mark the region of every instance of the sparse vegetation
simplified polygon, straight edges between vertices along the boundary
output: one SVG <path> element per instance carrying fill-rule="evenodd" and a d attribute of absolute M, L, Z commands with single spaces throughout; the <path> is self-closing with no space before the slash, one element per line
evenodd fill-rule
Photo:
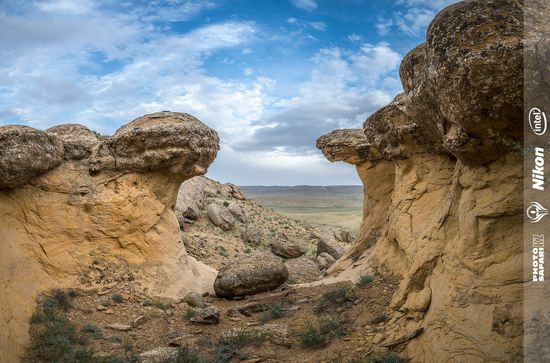
<path fill-rule="evenodd" d="M 186 345 L 178 348 L 177 354 L 175 358 L 174 363 L 209 363 L 208 359 L 204 357 L 197 352 L 193 350 Z M 173 363 L 171 361 L 164 363 Z"/>
<path fill-rule="evenodd" d="M 99 339 L 103 337 L 103 333 L 101 329 L 101 328 L 94 324 L 88 323 L 82 327 L 82 330 L 83 332 L 91 334 L 94 339 Z"/>
<path fill-rule="evenodd" d="M 197 309 L 192 307 L 188 307 L 185 312 L 184 315 L 185 319 L 189 320 L 197 315 L 198 311 Z"/>
<path fill-rule="evenodd" d="M 372 320 L 372 324 L 378 324 L 387 321 L 389 318 L 389 316 L 384 312 L 383 312 L 379 314 Z"/>
<path fill-rule="evenodd" d="M 339 287 L 330 290 L 324 293 L 321 297 L 315 309 L 315 314 L 321 314 L 335 307 L 340 307 L 345 302 L 351 300 L 351 291 L 352 291 L 350 287 Z"/>
<path fill-rule="evenodd" d="M 44 299 L 41 304 L 45 309 L 52 308 L 59 308 L 66 311 L 71 307 L 71 295 L 67 292 L 63 290 L 59 289 L 53 289 Z"/>
<path fill-rule="evenodd" d="M 374 280 L 374 279 L 373 275 L 367 274 L 363 274 L 365 275 L 360 275 L 359 280 L 358 278 L 357 284 L 358 286 L 363 287 L 367 286 L 373 282 Z"/>
<path fill-rule="evenodd" d="M 310 324 L 306 326 L 305 330 L 299 333 L 300 342 L 301 346 L 307 349 L 317 349 L 326 345 L 332 339 L 341 337 L 346 335 L 348 322 L 343 319 L 337 318 L 327 318 L 319 321 L 315 324 Z"/>
<path fill-rule="evenodd" d="M 259 314 L 259 318 L 260 322 L 265 323 L 269 321 L 274 319 L 278 319 L 283 317 L 285 313 L 283 305 L 281 303 L 277 303 L 272 305 L 267 309 Z"/>
<path fill-rule="evenodd" d="M 112 296 L 112 300 L 116 303 L 119 304 L 124 303 L 125 300 L 124 299 L 122 295 L 118 293 L 116 293 Z"/>

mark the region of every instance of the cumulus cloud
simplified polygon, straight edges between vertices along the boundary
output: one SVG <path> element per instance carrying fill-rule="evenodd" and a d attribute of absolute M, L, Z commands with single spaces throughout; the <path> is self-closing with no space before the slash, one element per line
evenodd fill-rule
<path fill-rule="evenodd" d="M 317 4 L 315 0 L 291 0 L 294 5 L 299 8 L 307 11 L 311 11 L 316 9 L 317 8 Z"/>
<path fill-rule="evenodd" d="M 352 127 L 359 127 L 367 116 L 389 102 L 394 94 L 400 91 L 400 84 L 390 81 L 388 89 L 378 89 L 377 84 L 389 77 L 390 73 L 398 68 L 401 56 L 390 48 L 386 42 L 376 45 L 364 44 L 359 51 L 352 52 L 336 48 L 321 49 L 315 56 L 313 60 L 315 67 L 310 73 L 309 80 L 298 87 L 296 96 L 278 101 L 274 104 L 279 111 L 265 117 L 257 124 L 253 137 L 233 147 L 239 151 L 261 150 L 292 154 L 302 154 L 315 153 L 314 143 L 318 137 L 334 129 Z"/>
<path fill-rule="evenodd" d="M 398 0 L 396 4 L 404 6 L 404 11 L 400 11 L 396 13 L 391 17 L 380 17 L 375 25 L 377 30 L 380 35 L 385 36 L 391 34 L 393 29 L 397 30 L 411 37 L 418 37 L 423 35 L 430 23 L 438 12 L 449 5 L 457 2 L 461 0 Z"/>

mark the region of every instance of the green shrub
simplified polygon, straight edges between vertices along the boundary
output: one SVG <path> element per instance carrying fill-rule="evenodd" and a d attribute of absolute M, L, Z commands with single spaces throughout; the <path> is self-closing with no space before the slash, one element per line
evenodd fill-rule
<path fill-rule="evenodd" d="M 328 291 L 323 294 L 320 299 L 315 309 L 315 313 L 318 314 L 324 313 L 326 310 L 340 306 L 347 300 L 351 291 L 350 287 L 339 287 L 341 288 L 336 288 Z"/>
<path fill-rule="evenodd" d="M 364 274 L 366 275 L 361 275 L 358 280 L 357 283 L 358 286 L 363 287 L 367 286 L 373 282 L 374 281 L 374 277 L 373 276 L 369 274 Z"/>
<path fill-rule="evenodd" d="M 282 318 L 285 314 L 284 308 L 282 304 L 281 303 L 278 303 L 271 305 L 268 309 L 259 314 L 259 320 L 263 323 L 265 323 L 270 320 Z"/>
<path fill-rule="evenodd" d="M 124 299 L 122 295 L 118 293 L 116 293 L 112 296 L 112 300 L 116 303 L 119 304 L 124 303 L 125 300 Z"/>
<path fill-rule="evenodd" d="M 208 363 L 208 360 L 206 358 L 202 356 L 198 353 L 192 350 L 187 346 L 183 346 L 179 348 L 178 349 L 177 354 L 175 358 L 174 363 Z"/>
<path fill-rule="evenodd" d="M 66 292 L 60 289 L 52 289 L 42 302 L 41 306 L 45 309 L 52 309 L 59 308 L 66 311 L 71 307 L 71 299 L 70 295 Z"/>
<path fill-rule="evenodd" d="M 93 324 L 87 323 L 82 328 L 82 330 L 83 332 L 92 334 L 92 335 L 94 339 L 98 339 L 102 338 L 103 334 L 102 329 L 97 326 Z"/>
<path fill-rule="evenodd" d="M 304 331 L 299 334 L 300 342 L 303 348 L 310 349 L 317 349 L 324 346 L 328 343 L 325 338 L 314 325 L 309 325 Z"/>
<path fill-rule="evenodd" d="M 389 318 L 389 316 L 384 312 L 383 312 L 379 314 L 371 321 L 374 324 L 378 324 L 388 320 Z"/>
<path fill-rule="evenodd" d="M 184 313 L 184 317 L 188 320 L 189 320 L 194 317 L 198 314 L 198 310 L 197 309 L 192 307 L 188 307 Z"/>

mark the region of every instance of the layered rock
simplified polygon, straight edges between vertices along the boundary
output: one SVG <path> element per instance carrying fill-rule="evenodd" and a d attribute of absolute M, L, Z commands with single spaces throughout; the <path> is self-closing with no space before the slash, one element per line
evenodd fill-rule
<path fill-rule="evenodd" d="M 37 294 L 52 287 L 76 287 L 82 284 L 80 277 L 95 261 L 104 260 L 113 265 L 122 264 L 131 268 L 141 285 L 153 294 L 177 298 L 190 291 L 211 291 L 216 272 L 188 256 L 181 242 L 177 220 L 174 211 L 178 189 L 183 180 L 205 173 L 220 147 L 217 134 L 192 116 L 180 113 L 161 112 L 141 117 L 120 128 L 112 137 L 101 137 L 79 125 L 61 125 L 45 132 L 22 126 L 0 126 L 0 181 L 0 283 L 3 287 L 0 291 L 0 361 L 17 361 L 26 342 L 28 322 L 33 311 Z"/>
<path fill-rule="evenodd" d="M 441 12 L 430 25 L 426 42 L 409 53 L 401 64 L 401 78 L 405 92 L 388 105 L 370 116 L 360 130 L 338 130 L 319 138 L 317 145 L 330 161 L 344 161 L 355 165 L 364 186 L 364 217 L 355 247 L 334 265 L 328 272 L 353 275 L 354 267 L 378 270 L 401 278 L 400 288 L 391 302 L 394 308 L 405 312 L 404 317 L 393 324 L 389 334 L 395 338 L 419 331 L 405 344 L 404 353 L 413 361 L 436 362 L 508 362 L 520 360 L 522 337 L 522 243 L 522 167 L 521 144 L 523 122 L 522 109 L 522 10 L 520 1 L 472 0 L 452 5 Z"/>

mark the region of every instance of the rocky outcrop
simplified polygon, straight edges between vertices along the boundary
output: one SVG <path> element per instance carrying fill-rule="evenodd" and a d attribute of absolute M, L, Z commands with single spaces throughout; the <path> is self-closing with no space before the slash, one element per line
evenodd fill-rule
<path fill-rule="evenodd" d="M 288 271 L 282 259 L 270 253 L 262 253 L 260 252 L 241 256 L 220 269 L 214 283 L 214 289 L 217 296 L 222 297 L 231 298 L 237 296 L 251 295 L 275 289 L 284 283 L 288 277 Z"/>
<path fill-rule="evenodd" d="M 112 137 L 101 137 L 79 125 L 61 125 L 45 132 L 22 126 L 0 126 L 0 285 L 0 361 L 17 361 L 28 338 L 27 329 L 38 293 L 53 287 L 93 286 L 93 281 L 83 280 L 84 273 L 99 261 L 106 261 L 114 267 L 121 264 L 131 268 L 135 279 L 152 294 L 169 297 L 183 296 L 191 290 L 211 291 L 216 272 L 188 256 L 182 243 L 174 210 L 178 190 L 182 181 L 196 175 L 204 174 L 220 148 L 217 134 L 194 117 L 183 113 L 160 112 L 141 117 L 120 128 Z"/>
<path fill-rule="evenodd" d="M 405 312 L 404 318 L 395 322 L 389 334 L 404 347 L 404 353 L 413 361 L 436 362 L 509 362 L 521 360 L 522 326 L 522 243 L 522 166 L 521 146 L 523 121 L 522 110 L 522 10 L 520 1 L 470 0 L 449 6 L 434 19 L 428 30 L 427 41 L 406 55 L 401 66 L 401 78 L 405 92 L 367 119 L 362 129 L 335 131 L 320 138 L 317 145 L 330 161 L 344 161 L 355 165 L 364 186 L 364 217 L 356 245 L 330 269 L 328 273 L 352 276 L 356 270 L 372 269 L 401 278 L 400 286 L 391 303 L 391 307 Z"/>

